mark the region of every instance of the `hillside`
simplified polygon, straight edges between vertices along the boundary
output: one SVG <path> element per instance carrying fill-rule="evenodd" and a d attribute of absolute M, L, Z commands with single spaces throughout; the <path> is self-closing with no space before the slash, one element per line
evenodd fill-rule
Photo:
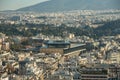
<path fill-rule="evenodd" d="M 0 32 L 1 32 L 9 36 L 17 35 L 22 36 L 26 36 L 26 37 L 30 36 L 34 36 L 41 33 L 48 36 L 54 35 L 55 36 L 62 36 L 62 37 L 64 36 L 64 32 L 73 33 L 77 36 L 81 36 L 85 35 L 90 37 L 97 38 L 104 36 L 112 36 L 120 34 L 120 20 L 116 20 L 114 21 L 106 22 L 104 25 L 99 27 L 95 29 L 91 28 L 88 26 L 84 27 L 86 28 L 76 27 L 68 27 L 65 25 L 64 24 L 58 27 L 56 27 L 52 25 L 48 25 L 40 24 L 36 25 L 34 24 L 18 25 L 14 25 L 0 24 Z M 28 30 L 24 30 L 26 29 L 21 27 L 25 26 L 29 29 Z M 34 28 L 38 28 L 36 30 L 32 29 Z M 45 26 L 50 26 L 48 27 L 43 27 Z M 21 29 L 22 31 L 19 30 Z"/>
<path fill-rule="evenodd" d="M 95 34 L 98 36 L 105 36 L 103 35 L 107 36 L 111 36 L 109 35 L 113 36 L 119 34 L 120 34 L 120 18 L 119 20 L 111 21 L 106 23 L 102 26 L 99 27 L 94 30 Z"/>
<path fill-rule="evenodd" d="M 39 3 L 35 5 L 23 8 L 18 9 L 17 11 L 28 11 L 43 12 L 52 12 L 63 11 L 78 10 L 99 10 L 114 9 L 120 9 L 119 2 L 120 4 L 120 0 L 51 0 L 41 3 Z"/>

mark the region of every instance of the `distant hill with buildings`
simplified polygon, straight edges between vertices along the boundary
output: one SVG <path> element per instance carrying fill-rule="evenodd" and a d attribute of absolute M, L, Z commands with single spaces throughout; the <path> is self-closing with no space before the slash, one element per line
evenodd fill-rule
<path fill-rule="evenodd" d="M 43 12 L 51 12 L 64 11 L 79 10 L 100 10 L 115 9 L 120 9 L 119 2 L 120 4 L 120 0 L 51 0 L 41 3 L 39 3 L 35 5 L 30 6 L 18 9 L 17 11 L 28 11 Z"/>

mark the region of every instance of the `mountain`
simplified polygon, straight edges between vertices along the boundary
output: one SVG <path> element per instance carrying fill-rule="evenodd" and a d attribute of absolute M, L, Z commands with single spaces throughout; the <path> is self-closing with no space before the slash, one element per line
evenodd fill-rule
<path fill-rule="evenodd" d="M 119 2 L 120 4 L 120 0 L 50 0 L 42 3 L 38 3 L 38 4 L 23 8 L 18 9 L 17 11 L 28 11 L 43 12 L 52 12 L 63 11 L 78 10 L 99 10 L 114 9 L 120 9 Z"/>

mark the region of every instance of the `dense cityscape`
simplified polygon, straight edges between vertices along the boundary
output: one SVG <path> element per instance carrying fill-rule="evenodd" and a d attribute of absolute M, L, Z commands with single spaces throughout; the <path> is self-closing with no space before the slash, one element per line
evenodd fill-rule
<path fill-rule="evenodd" d="M 73 11 L 69 11 L 45 13 L 33 12 L 22 12 L 18 11 L 8 12 L 0 12 L 0 80 L 120 80 L 120 10 L 75 10 Z"/>

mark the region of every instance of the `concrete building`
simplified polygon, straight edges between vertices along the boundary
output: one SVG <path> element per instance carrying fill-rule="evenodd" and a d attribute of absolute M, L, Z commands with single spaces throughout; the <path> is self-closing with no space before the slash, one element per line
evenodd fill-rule
<path fill-rule="evenodd" d="M 87 69 L 89 68 L 85 69 L 82 69 L 81 72 L 81 80 L 108 80 L 108 71 L 106 69 L 100 68 Z"/>
<path fill-rule="evenodd" d="M 48 41 L 46 44 L 46 46 L 40 49 L 40 52 L 43 53 L 58 53 L 68 55 L 66 54 L 70 53 L 68 54 L 73 53 L 75 52 L 75 54 L 77 50 L 79 54 L 81 49 L 82 51 L 85 47 L 85 44 L 76 44 L 73 46 L 70 45 L 72 44 L 68 41 Z"/>
<path fill-rule="evenodd" d="M 9 50 L 10 49 L 10 45 L 9 42 L 4 42 L 2 46 L 2 49 L 5 50 Z"/>
<path fill-rule="evenodd" d="M 111 52 L 109 58 L 111 62 L 112 63 L 116 63 L 120 64 L 120 53 L 118 52 L 119 53 L 114 52 L 112 54 Z"/>

